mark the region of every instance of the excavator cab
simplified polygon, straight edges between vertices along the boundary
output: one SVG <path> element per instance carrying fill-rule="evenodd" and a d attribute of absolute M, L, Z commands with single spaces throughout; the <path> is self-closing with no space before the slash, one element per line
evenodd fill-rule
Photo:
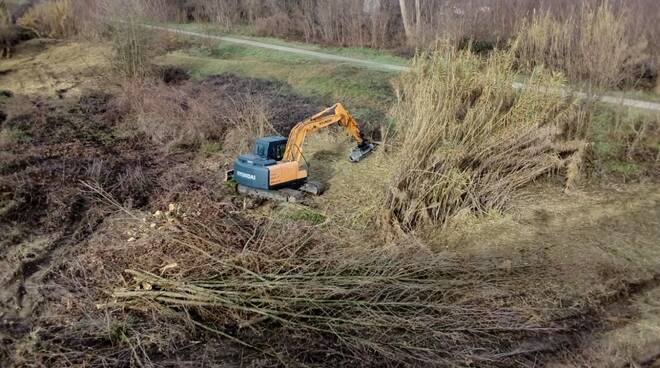
<path fill-rule="evenodd" d="M 269 160 L 281 161 L 284 155 L 287 143 L 287 138 L 280 136 L 268 136 L 259 139 L 255 142 L 254 153 L 255 155 L 263 158 Z"/>

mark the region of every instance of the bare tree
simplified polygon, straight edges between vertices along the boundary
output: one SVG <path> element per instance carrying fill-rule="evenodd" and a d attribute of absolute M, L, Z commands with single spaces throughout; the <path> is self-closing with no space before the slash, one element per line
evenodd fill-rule
<path fill-rule="evenodd" d="M 415 0 L 416 21 L 415 36 L 418 41 L 421 37 L 422 33 L 422 28 L 421 30 L 422 25 L 421 20 L 421 7 L 420 0 Z"/>
<path fill-rule="evenodd" d="M 406 3 L 406 0 L 399 0 L 400 10 L 402 18 L 404 29 L 405 34 L 407 39 L 410 40 L 412 37 L 412 28 L 410 20 Z"/>

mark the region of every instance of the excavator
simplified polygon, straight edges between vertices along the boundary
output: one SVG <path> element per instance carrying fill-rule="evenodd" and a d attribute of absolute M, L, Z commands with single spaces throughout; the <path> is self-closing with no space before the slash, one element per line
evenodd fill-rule
<path fill-rule="evenodd" d="M 303 152 L 303 144 L 307 134 L 336 124 L 344 128 L 351 137 L 357 141 L 357 146 L 350 151 L 349 158 L 350 162 L 357 162 L 376 149 L 376 145 L 364 137 L 356 121 L 341 103 L 336 104 L 297 124 L 291 130 L 288 138 L 281 136 L 268 136 L 257 139 L 252 153 L 242 154 L 235 160 L 233 170 L 227 171 L 227 180 L 233 179 L 237 184 L 238 192 L 250 196 L 288 202 L 303 202 L 306 193 L 314 195 L 319 195 L 323 193 L 325 187 L 321 183 L 308 180 L 308 174 L 306 162 Z"/>

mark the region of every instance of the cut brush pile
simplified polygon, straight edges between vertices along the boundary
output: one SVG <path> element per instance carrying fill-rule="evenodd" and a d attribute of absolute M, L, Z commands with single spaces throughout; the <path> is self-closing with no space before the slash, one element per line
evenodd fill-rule
<path fill-rule="evenodd" d="M 521 263 L 507 269 L 495 267 L 492 260 L 462 260 L 449 254 L 434 254 L 422 247 L 408 246 L 378 247 L 347 247 L 319 239 L 320 235 L 297 223 L 256 222 L 244 218 L 228 204 L 213 205 L 214 210 L 195 205 L 168 214 L 168 220 L 158 222 L 137 239 L 113 249 L 101 248 L 94 263 L 114 268 L 107 278 L 106 291 L 122 276 L 131 281 L 112 292 L 107 304 L 108 309 L 124 308 L 148 315 L 181 315 L 183 325 L 195 326 L 199 330 L 248 350 L 244 354 L 258 354 L 276 364 L 319 364 L 329 366 L 354 363 L 376 366 L 403 364 L 459 365 L 477 361 L 481 366 L 525 364 L 537 354 L 559 348 L 576 327 L 584 322 L 584 304 L 567 302 L 558 287 L 544 281 L 549 275 L 541 265 Z M 90 260 L 81 259 L 80 264 L 89 264 Z"/>
<path fill-rule="evenodd" d="M 468 51 L 458 51 L 451 48 L 443 48 L 415 58 L 413 71 L 402 76 L 399 82 L 399 100 L 392 113 L 397 123 L 397 158 L 385 204 L 385 223 L 406 231 L 425 224 L 444 223 L 460 210 L 483 212 L 504 207 L 514 191 L 553 169 L 569 165 L 573 157 L 572 152 L 584 146 L 579 142 L 567 142 L 565 131 L 577 116 L 577 109 L 563 97 L 544 90 L 562 87 L 562 79 L 537 68 L 530 77 L 526 88 L 516 92 L 512 85 L 516 80 L 513 53 L 499 51 L 484 59 Z"/>

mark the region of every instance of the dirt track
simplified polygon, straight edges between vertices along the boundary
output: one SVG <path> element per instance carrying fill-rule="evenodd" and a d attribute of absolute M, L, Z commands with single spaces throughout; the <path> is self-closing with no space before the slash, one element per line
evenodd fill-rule
<path fill-rule="evenodd" d="M 302 56 L 331 61 L 352 64 L 358 66 L 387 71 L 390 72 L 398 72 L 409 71 L 411 67 L 384 63 L 380 62 L 337 55 L 288 46 L 278 45 L 261 41 L 256 41 L 248 39 L 228 36 L 219 36 L 208 34 L 177 29 L 169 27 L 148 25 L 142 25 L 148 28 L 180 34 L 192 37 L 211 39 L 252 47 L 261 48 L 283 52 L 297 54 Z M 660 112 L 660 103 L 606 95 L 601 97 L 599 101 L 613 105 L 618 105 Z M 575 92 L 574 95 L 579 98 L 585 98 L 586 94 L 579 92 Z M 520 89 L 525 87 L 523 83 L 515 83 L 513 87 Z M 569 91 L 549 91 L 550 93 L 567 94 Z"/>

